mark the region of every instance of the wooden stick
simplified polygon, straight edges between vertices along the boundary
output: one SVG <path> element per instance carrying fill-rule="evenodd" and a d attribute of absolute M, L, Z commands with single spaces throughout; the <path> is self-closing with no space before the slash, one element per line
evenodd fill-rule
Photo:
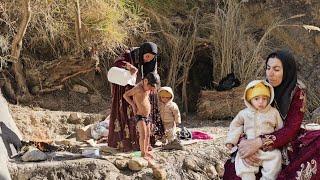
<path fill-rule="evenodd" d="M 46 93 L 58 90 L 60 90 L 65 86 L 63 85 L 58 85 L 60 86 L 55 86 L 51 88 L 47 88 L 39 90 L 39 93 Z"/>
<path fill-rule="evenodd" d="M 66 77 L 61 80 L 61 82 L 63 82 L 67 80 L 80 74 L 83 74 L 91 71 L 95 69 L 96 68 L 91 68 L 86 70 L 80 71 L 72 75 Z"/>

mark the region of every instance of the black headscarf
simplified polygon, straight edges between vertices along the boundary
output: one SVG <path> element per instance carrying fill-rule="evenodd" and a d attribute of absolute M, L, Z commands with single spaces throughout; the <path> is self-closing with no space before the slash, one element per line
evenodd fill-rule
<path fill-rule="evenodd" d="M 131 58 L 132 58 L 134 63 L 139 69 L 142 74 L 142 77 L 147 74 L 155 71 L 157 67 L 157 63 L 156 56 L 158 52 L 156 43 L 150 42 L 144 42 L 140 47 L 135 49 L 130 52 Z M 144 62 L 143 57 L 144 53 L 145 55 L 146 53 L 150 53 L 155 55 L 155 58 L 149 62 Z"/>
<path fill-rule="evenodd" d="M 291 96 L 296 86 L 297 82 L 297 69 L 294 57 L 291 53 L 287 51 L 281 50 L 282 51 L 277 51 L 272 53 L 267 57 L 266 64 L 267 65 L 268 60 L 271 58 L 275 58 L 279 59 L 282 63 L 283 69 L 283 77 L 282 81 L 280 85 L 276 87 L 274 87 L 275 98 L 274 99 L 273 105 L 278 109 L 283 120 L 286 118 L 291 102 L 292 98 Z"/>

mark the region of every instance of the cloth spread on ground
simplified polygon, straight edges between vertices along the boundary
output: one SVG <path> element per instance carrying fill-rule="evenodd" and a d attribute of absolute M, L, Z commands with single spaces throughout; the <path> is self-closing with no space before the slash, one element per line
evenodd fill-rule
<path fill-rule="evenodd" d="M 213 139 L 213 136 L 211 134 L 204 132 L 195 130 L 191 132 L 192 134 L 192 139 L 198 139 L 205 140 L 209 140 Z"/>

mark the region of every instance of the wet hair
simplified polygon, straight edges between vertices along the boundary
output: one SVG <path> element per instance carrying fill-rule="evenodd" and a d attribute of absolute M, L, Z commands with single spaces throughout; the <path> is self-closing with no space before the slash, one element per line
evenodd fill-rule
<path fill-rule="evenodd" d="M 151 72 L 149 73 L 143 78 L 148 80 L 148 84 L 154 87 L 159 86 L 160 84 L 160 78 L 158 74 L 154 72 Z"/>

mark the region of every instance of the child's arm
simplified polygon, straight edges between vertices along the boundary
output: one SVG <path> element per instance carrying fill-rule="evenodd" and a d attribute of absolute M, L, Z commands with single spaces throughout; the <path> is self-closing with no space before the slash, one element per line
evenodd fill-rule
<path fill-rule="evenodd" d="M 129 104 L 130 104 L 133 109 L 134 114 L 136 114 L 137 110 L 135 102 L 134 103 L 133 98 L 130 97 L 133 96 L 137 93 L 139 89 L 138 90 L 137 86 L 129 90 L 124 93 L 123 97 L 128 103 Z"/>
<path fill-rule="evenodd" d="M 242 133 L 244 132 L 244 119 L 241 112 L 239 112 L 235 118 L 232 121 L 230 125 L 228 135 L 227 133 L 227 138 L 225 144 L 231 143 L 229 144 L 237 145 L 238 142 Z"/>
<path fill-rule="evenodd" d="M 176 103 L 173 102 L 173 108 L 171 109 L 174 116 L 174 120 L 176 124 L 180 124 L 181 122 L 181 117 L 180 113 L 179 108 Z"/>

